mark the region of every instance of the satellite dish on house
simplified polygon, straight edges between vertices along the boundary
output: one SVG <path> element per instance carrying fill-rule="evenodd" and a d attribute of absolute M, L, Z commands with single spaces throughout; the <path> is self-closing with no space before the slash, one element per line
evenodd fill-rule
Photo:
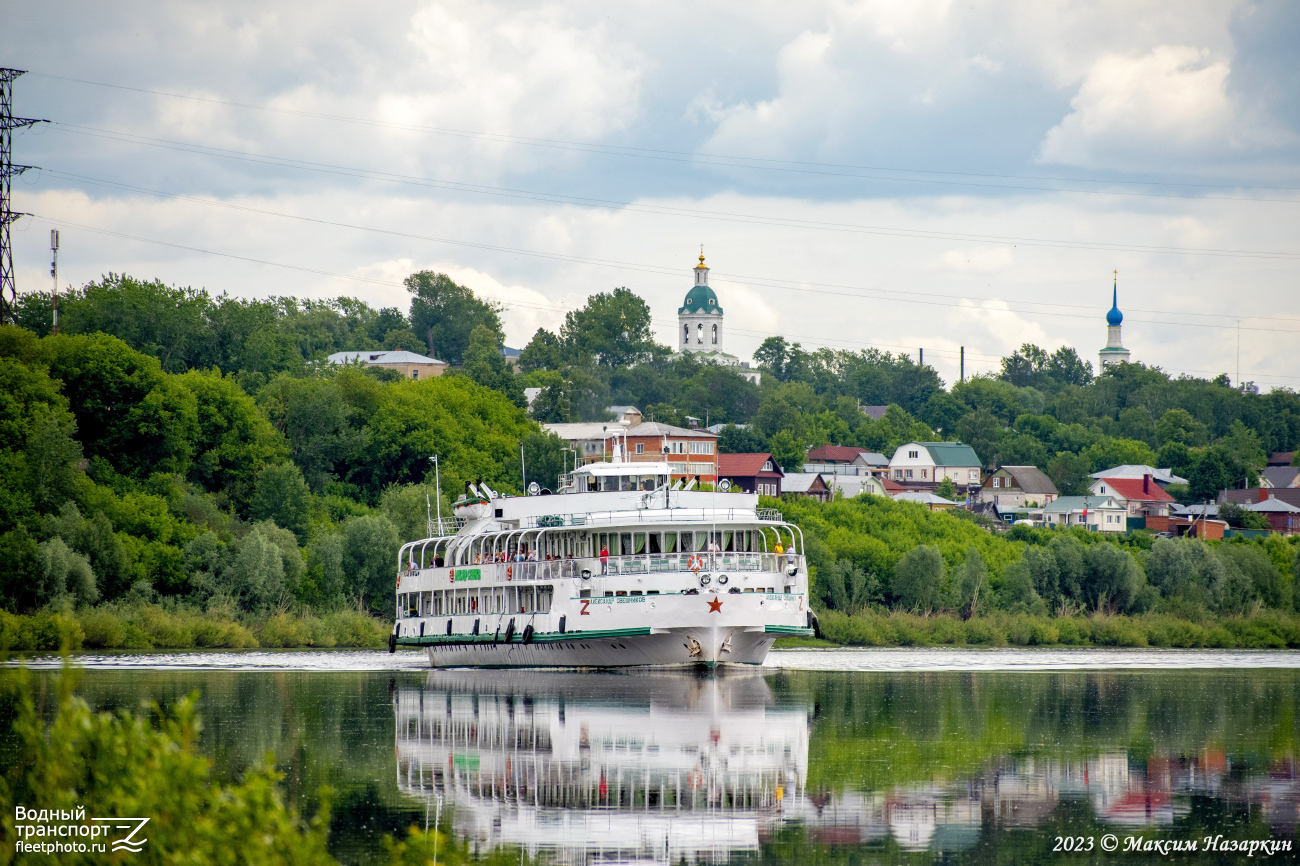
<path fill-rule="evenodd" d="M 718 490 L 721 492 L 729 492 L 731 488 L 731 484 L 730 480 L 723 478 L 718 484 Z"/>
<path fill-rule="evenodd" d="M 527 493 L 530 496 L 538 496 L 541 492 L 541 486 L 535 481 L 528 484 Z"/>

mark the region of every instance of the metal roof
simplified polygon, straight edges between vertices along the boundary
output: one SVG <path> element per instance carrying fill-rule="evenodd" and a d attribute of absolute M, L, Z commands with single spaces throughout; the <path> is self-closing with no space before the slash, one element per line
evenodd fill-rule
<path fill-rule="evenodd" d="M 328 356 L 327 361 L 332 364 L 361 363 L 380 365 L 381 364 L 439 364 L 446 365 L 446 362 L 413 352 L 402 350 L 387 351 L 383 350 L 373 350 L 369 351 L 352 351 L 335 353 Z"/>
<path fill-rule="evenodd" d="M 1006 471 L 1012 478 L 1018 489 L 1027 494 L 1049 494 L 1056 495 L 1059 491 L 1049 477 L 1035 466 L 1001 466 L 996 472 Z"/>

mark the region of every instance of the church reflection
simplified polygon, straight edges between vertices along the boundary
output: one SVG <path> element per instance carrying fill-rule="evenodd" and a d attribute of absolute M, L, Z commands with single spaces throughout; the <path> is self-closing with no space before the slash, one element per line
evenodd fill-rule
<path fill-rule="evenodd" d="M 804 799 L 811 710 L 804 704 L 778 704 L 764 678 L 754 675 L 702 679 L 684 674 L 607 674 L 524 671 L 478 672 L 434 671 L 422 689 L 399 689 L 395 695 L 398 786 L 405 792 L 454 808 L 454 832 L 484 848 L 515 844 L 528 852 L 551 851 L 563 862 L 633 858 L 658 862 L 726 858 L 729 852 L 758 849 L 761 834 L 780 821 L 787 804 Z"/>
<path fill-rule="evenodd" d="M 1147 830 L 1168 833 L 1191 816 L 1198 798 L 1228 812 L 1255 815 L 1279 835 L 1294 836 L 1300 808 L 1300 787 L 1292 758 L 1242 764 L 1221 750 L 1133 755 L 1117 744 L 1077 757 L 989 754 L 977 771 L 961 774 L 941 765 L 924 767 L 925 779 L 877 790 L 808 789 L 810 738 L 838 735 L 808 702 L 787 694 L 780 699 L 761 675 L 700 678 L 684 674 L 434 671 L 420 688 L 399 688 L 395 694 L 397 783 L 403 792 L 426 801 L 431 810 L 452 809 L 454 833 L 484 851 L 506 844 L 560 863 L 627 862 L 724 862 L 737 852 L 758 851 L 780 831 L 794 829 L 814 844 L 883 850 L 949 852 L 971 851 L 992 829 L 1032 831 L 1051 822 L 1064 802 L 1085 808 L 1091 820 L 1115 833 Z"/>

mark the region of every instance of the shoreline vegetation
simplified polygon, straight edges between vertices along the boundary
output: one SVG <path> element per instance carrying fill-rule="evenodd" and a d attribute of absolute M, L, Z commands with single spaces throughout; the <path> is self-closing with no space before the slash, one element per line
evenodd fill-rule
<path fill-rule="evenodd" d="M 832 610 L 819 611 L 822 638 L 781 638 L 774 648 L 1007 647 L 1270 649 L 1300 648 L 1300 615 L 1263 609 L 1246 615 L 1185 617 L 1167 613 L 1098 614 L 1057 617 L 996 611 L 966 619 L 949 613 L 919 614 L 881 609 L 850 614 Z M 356 610 L 324 613 L 283 611 L 255 617 L 225 607 L 204 611 L 180 606 L 115 604 L 83 609 L 16 614 L 0 611 L 0 651 L 17 653 L 58 651 L 66 638 L 70 650 L 281 649 L 383 649 L 390 626 L 385 621 Z"/>
<path fill-rule="evenodd" d="M 178 605 L 138 604 L 112 604 L 60 611 L 43 610 L 30 614 L 12 614 L 0 610 L 0 652 L 58 651 L 66 638 L 70 650 L 103 649 L 139 650 L 164 649 L 342 648 L 375 649 L 385 647 L 390 624 L 366 613 L 352 610 L 325 613 L 280 611 L 260 616 L 247 614 L 229 607 L 211 608 L 205 611 Z"/>

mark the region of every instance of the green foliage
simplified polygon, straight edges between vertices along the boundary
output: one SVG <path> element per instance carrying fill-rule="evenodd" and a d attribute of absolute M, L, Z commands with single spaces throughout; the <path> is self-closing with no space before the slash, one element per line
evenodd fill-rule
<path fill-rule="evenodd" d="M 47 724 L 36 711 L 31 678 L 24 672 L 6 672 L 3 687 L 16 715 L 11 726 L 15 749 L 6 764 L 0 798 L 6 847 L 15 844 L 15 806 L 99 815 L 149 816 L 147 843 L 136 859 L 161 863 L 181 858 L 204 863 L 221 862 L 327 864 L 335 862 L 326 851 L 330 796 L 328 790 L 320 791 L 321 809 L 307 821 L 285 804 L 271 759 L 248 770 L 238 784 L 221 785 L 211 780 L 211 762 L 199 754 L 197 743 L 200 726 L 194 710 L 195 695 L 181 700 L 164 713 L 155 703 L 148 718 L 137 718 L 127 711 L 93 714 L 83 700 L 71 694 L 71 669 L 64 669 L 56 716 Z M 59 863 L 102 862 L 103 854 L 59 854 Z"/>
<path fill-rule="evenodd" d="M 895 566 L 890 588 L 900 607 L 905 610 L 918 610 L 924 615 L 942 604 L 941 598 L 946 578 L 946 565 L 937 545 L 923 545 L 912 549 L 901 558 Z"/>
<path fill-rule="evenodd" d="M 308 529 L 308 515 L 310 507 L 310 492 L 299 468 L 290 462 L 267 467 L 257 477 L 249 511 L 253 519 L 260 521 L 272 521 L 277 525 L 294 533 L 300 543 L 305 541 Z"/>
<path fill-rule="evenodd" d="M 568 312 L 560 332 L 560 339 L 566 355 L 572 363 L 583 356 L 593 358 L 601 366 L 611 368 L 628 366 L 649 357 L 654 346 L 650 328 L 651 314 L 648 304 L 626 288 L 620 287 L 609 293 L 598 293 L 590 296 L 582 309 Z"/>
<path fill-rule="evenodd" d="M 503 334 L 499 305 L 478 300 L 469 288 L 457 284 L 446 275 L 427 271 L 420 271 L 408 277 L 404 282 L 412 297 L 410 316 L 410 327 L 413 332 L 424 336 L 427 349 L 434 357 L 452 364 L 461 364 L 474 330 L 482 325 L 499 336 Z"/>
<path fill-rule="evenodd" d="M 945 476 L 936 487 L 934 493 L 940 497 L 952 501 L 956 501 L 958 497 L 957 487 L 950 477 Z"/>

